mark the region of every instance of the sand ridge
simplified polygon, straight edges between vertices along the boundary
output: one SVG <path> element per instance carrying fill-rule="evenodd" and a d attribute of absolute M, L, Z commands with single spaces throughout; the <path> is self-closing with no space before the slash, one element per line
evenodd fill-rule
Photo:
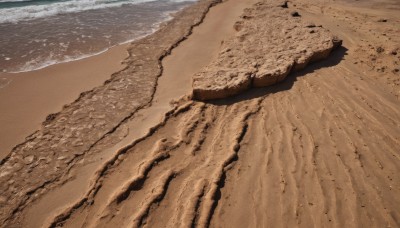
<path fill-rule="evenodd" d="M 2 192 L 1 203 L 2 203 L 0 220 L 2 224 L 24 207 L 30 201 L 47 191 L 50 185 L 55 185 L 63 179 L 68 179 L 64 172 L 73 166 L 97 144 L 108 135 L 115 132 L 117 136 L 117 141 L 124 137 L 124 132 L 121 136 L 117 129 L 125 120 L 134 115 L 136 111 L 150 104 L 157 84 L 157 78 L 162 72 L 161 60 L 177 45 L 189 36 L 193 28 L 203 20 L 209 8 L 219 1 L 207 0 L 198 3 L 178 13 L 174 19 L 170 21 L 154 34 L 133 43 L 128 51 L 130 56 L 124 61 L 126 68 L 116 73 L 101 86 L 81 94 L 75 102 L 65 106 L 61 112 L 49 115 L 43 125 L 42 129 L 27 137 L 26 141 L 16 146 L 8 156 L 1 160 L 1 182 L 5 184 L 0 187 Z M 16 175 L 22 180 L 16 181 Z M 27 176 L 38 176 L 34 179 Z M 14 193 L 20 189 L 17 195 Z"/>

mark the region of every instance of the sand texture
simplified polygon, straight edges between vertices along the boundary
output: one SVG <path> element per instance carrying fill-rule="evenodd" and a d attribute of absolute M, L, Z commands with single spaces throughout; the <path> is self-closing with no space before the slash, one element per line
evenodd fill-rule
<path fill-rule="evenodd" d="M 262 87 L 271 85 L 281 81 L 292 71 L 297 71 L 303 69 L 310 63 L 327 58 L 333 49 L 341 45 L 341 40 L 337 39 L 327 30 L 312 23 L 305 23 L 297 16 L 293 16 L 286 4 L 281 3 L 259 2 L 255 7 L 246 9 L 242 16 L 242 20 L 235 23 L 234 28 L 237 32 L 233 38 L 225 41 L 217 59 L 193 76 L 193 99 L 204 100 L 223 98 L 238 94 L 252 87 Z"/>
<path fill-rule="evenodd" d="M 29 135 L 41 127 L 43 121 L 49 113 L 55 113 L 60 111 L 64 105 L 73 102 L 84 91 L 90 90 L 101 85 L 109 78 L 111 74 L 124 68 L 121 62 L 127 57 L 128 53 L 126 49 L 129 45 L 121 45 L 112 48 L 108 51 L 93 57 L 71 62 L 58 64 L 38 70 L 19 73 L 4 73 L 0 72 L 0 108 L 1 112 L 0 119 L 0 160 L 4 159 L 9 153 L 14 146 L 22 141 Z"/>
<path fill-rule="evenodd" d="M 125 69 L 116 73 L 103 85 L 83 94 L 57 114 L 50 115 L 39 130 L 13 149 L 0 165 L 0 227 L 291 227 L 400 227 L 400 113 L 399 46 L 400 2 L 390 0 L 337 1 L 315 0 L 299 0 L 287 3 L 270 0 L 229 0 L 222 2 L 204 0 L 184 10 L 158 32 L 130 45 Z"/>
<path fill-rule="evenodd" d="M 26 201 L 39 192 L 46 191 L 47 186 L 56 183 L 66 173 L 63 173 L 76 163 L 96 145 L 109 134 L 115 132 L 120 124 L 140 109 L 146 106 L 151 102 L 157 82 L 157 77 L 162 73 L 161 59 L 168 54 L 170 50 L 189 35 L 193 26 L 201 22 L 210 6 L 216 4 L 214 0 L 200 2 L 196 7 L 192 7 L 183 12 L 156 33 L 131 45 L 129 52 L 130 56 L 125 60 L 126 68 L 119 72 L 113 74 L 111 79 L 105 82 L 103 86 L 81 94 L 75 102 L 65 106 L 61 112 L 49 115 L 43 125 L 42 129 L 29 136 L 26 142 L 19 145 L 5 158 L 1 160 L 1 183 L 7 183 L 0 186 L 2 194 L 1 202 L 6 204 L 0 208 L 0 223 L 4 223 L 12 213 L 17 211 L 27 203 Z M 13 178 L 13 174 L 18 172 L 23 175 L 19 175 L 20 181 Z M 17 189 L 18 195 L 13 194 Z M 33 175 L 37 178 L 28 178 Z"/>

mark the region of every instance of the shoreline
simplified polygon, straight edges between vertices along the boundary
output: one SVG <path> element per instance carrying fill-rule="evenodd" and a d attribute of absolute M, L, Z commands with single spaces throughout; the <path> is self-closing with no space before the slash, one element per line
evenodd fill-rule
<path fill-rule="evenodd" d="M 135 39 L 134 40 L 125 42 L 120 44 L 114 45 L 101 51 L 91 54 L 83 55 L 75 58 L 63 60 L 57 62 L 51 61 L 51 63 L 46 63 L 41 66 L 39 66 L 36 68 L 24 70 L 16 71 L 4 71 L 0 73 L 10 75 L 17 75 L 23 73 L 27 73 L 42 70 L 46 68 L 61 64 L 64 64 L 78 61 L 83 60 L 103 54 L 109 51 L 114 48 L 118 47 L 118 46 L 127 44 L 134 41 Z"/>
<path fill-rule="evenodd" d="M 5 78 L 9 81 L 8 85 L 0 89 L 0 109 L 3 110 L 0 119 L 0 124 L 2 127 L 0 130 L 0 159 L 3 159 L 15 146 L 41 127 L 43 122 L 49 114 L 59 112 L 63 106 L 72 102 L 78 98 L 81 93 L 102 85 L 114 73 L 121 70 L 125 67 L 122 62 L 128 55 L 127 50 L 128 44 L 123 44 L 111 48 L 101 54 L 78 60 L 51 65 L 39 70 L 17 73 L 0 73 L 0 78 Z"/>
<path fill-rule="evenodd" d="M 195 72 L 208 65 L 211 60 L 215 58 L 221 46 L 221 41 L 234 35 L 233 24 L 239 17 L 246 6 L 250 6 L 255 1 L 245 2 L 238 0 L 231 0 L 213 6 L 207 14 L 203 22 L 194 28 L 192 34 L 173 49 L 162 61 L 163 70 L 162 75 L 158 78 L 157 87 L 151 105 L 138 111 L 132 118 L 128 120 L 118 128 L 127 129 L 122 140 L 115 144 L 102 150 L 97 153 L 95 162 L 83 166 L 76 170 L 77 173 L 86 173 L 62 188 L 56 189 L 49 195 L 43 198 L 32 208 L 26 211 L 26 221 L 36 221 L 43 216 L 52 217 L 47 214 L 41 213 L 50 206 L 45 202 L 52 201 L 57 202 L 52 204 L 52 210 L 57 211 L 54 215 L 56 219 L 47 219 L 45 224 L 54 224 L 62 222 L 64 216 L 70 216 L 77 212 L 69 211 L 70 207 L 61 207 L 57 209 L 56 205 L 67 205 L 68 200 L 55 198 L 59 195 L 72 195 L 82 197 L 76 202 L 81 202 L 82 199 L 86 197 L 85 191 L 92 192 L 82 187 L 93 181 L 94 173 L 89 176 L 90 170 L 96 171 L 95 167 L 100 170 L 108 165 L 103 164 L 103 160 L 107 161 L 106 164 L 118 156 L 125 150 L 148 136 L 155 129 L 161 127 L 168 118 L 169 113 L 171 114 L 175 112 L 176 106 L 170 103 L 175 102 L 179 103 L 182 97 L 191 95 L 191 77 Z M 189 59 L 191 55 L 196 55 L 196 59 Z M 214 28 L 221 28 L 216 33 Z M 64 224 L 68 227 L 72 224 Z M 79 223 L 81 218 L 76 219 Z M 225 10 L 229 12 L 224 14 Z M 74 222 L 74 226 L 78 226 Z"/>
<path fill-rule="evenodd" d="M 125 68 L 113 74 L 111 79 L 107 80 L 103 85 L 80 95 L 78 99 L 68 105 L 64 105 L 62 111 L 48 116 L 42 125 L 40 130 L 31 135 L 22 143 L 16 146 L 1 162 L 1 167 L 6 167 L 13 162 L 15 157 L 22 152 L 26 156 L 26 148 L 35 144 L 38 149 L 34 149 L 34 159 L 43 154 L 47 156 L 56 156 L 50 160 L 55 165 L 55 169 L 37 176 L 41 179 L 61 175 L 59 178 L 65 178 L 60 171 L 73 164 L 80 166 L 82 171 L 88 174 L 76 179 L 79 183 L 73 187 L 61 188 L 57 182 L 45 184 L 47 189 L 51 189 L 63 191 L 85 191 L 85 184 L 89 184 L 96 173 L 100 171 L 105 159 L 107 162 L 115 153 L 114 148 L 108 148 L 110 141 L 120 141 L 126 137 L 126 129 L 123 124 L 129 119 L 135 117 L 136 112 L 151 105 L 156 88 L 158 78 L 162 73 L 161 60 L 169 55 L 172 50 L 187 39 L 191 35 L 194 28 L 201 24 L 209 10 L 220 2 L 215 0 L 203 0 L 175 14 L 173 19 L 163 24 L 160 29 L 151 35 L 132 43 L 128 48 L 129 57 L 124 60 Z M 86 155 L 80 151 L 84 150 L 88 146 L 96 150 L 105 150 L 112 149 L 108 153 L 100 154 L 89 159 L 84 164 L 77 162 Z M 24 209 L 26 200 L 20 201 L 27 196 L 21 195 L 13 200 L 10 207 Z M 42 167 L 34 165 L 27 169 L 34 169 L 26 173 L 43 172 Z M 7 212 L 0 220 L 7 223 L 13 223 L 14 218 L 8 217 Z M 89 130 L 93 132 L 97 128 L 98 134 L 81 134 L 82 131 Z M 67 202 L 61 202 L 64 207 L 76 201 L 74 200 Z M 76 135 L 82 135 L 80 139 L 71 141 Z M 52 144 L 50 152 L 44 144 Z M 65 139 L 61 140 L 58 139 L 66 137 L 69 143 L 65 144 Z M 82 112 L 87 113 L 91 112 L 90 115 L 82 115 Z M 135 99 L 123 99 L 123 97 L 131 97 Z M 44 216 L 52 216 L 42 211 Z M 40 180 L 32 184 L 36 185 L 41 182 Z M 97 99 L 100 97 L 107 97 L 107 99 Z M 133 90 L 131 86 L 139 87 Z M 2 208 L 7 211 L 8 206 Z M 142 70 L 145 65 L 147 70 Z M 79 194 L 72 197 L 80 197 Z M 35 213 L 41 212 L 35 209 Z M 83 121 L 87 124 L 82 126 Z M 43 209 L 47 210 L 49 205 Z M 23 211 L 28 212 L 29 208 Z M 43 220 L 39 222 L 49 222 Z M 110 132 L 114 134 L 109 136 Z M 49 135 L 51 139 L 47 140 Z M 37 140 L 42 142 L 36 143 Z"/>
<path fill-rule="evenodd" d="M 6 71 L 0 72 L 0 76 L 1 78 L 1 74 L 14 75 L 12 74 L 17 75 L 23 73 L 27 73 L 42 70 L 46 68 L 55 66 L 56 65 L 63 64 L 80 61 L 100 55 L 104 54 L 114 49 L 118 49 L 119 46 L 127 46 L 127 47 L 133 42 L 143 39 L 159 30 L 162 25 L 173 19 L 173 15 L 188 6 L 185 6 L 175 12 L 174 11 L 170 12 L 165 12 L 167 18 L 164 20 L 157 23 L 153 24 L 150 26 L 151 30 L 149 33 L 135 38 L 130 39 L 126 41 L 107 47 L 104 49 L 94 53 L 90 54 L 84 54 L 80 56 L 58 61 L 52 61 L 49 64 L 45 63 L 42 65 L 32 69 L 16 71 Z M 0 87 L 0 89 L 2 88 L 4 87 Z"/>
<path fill-rule="evenodd" d="M 158 1 L 142 2 L 128 1 L 128 5 L 124 7 L 112 7 L 108 9 L 97 9 L 91 10 L 87 13 L 83 12 L 73 12 L 66 14 L 55 15 L 54 17 L 49 17 L 48 20 L 39 18 L 19 21 L 17 24 L 9 23 L 0 24 L 0 29 L 7 31 L 11 31 L 20 27 L 21 31 L 20 35 L 16 35 L 4 33 L 1 37 L 3 41 L 1 44 L 4 48 L 1 57 L 0 71 L 7 73 L 19 73 L 37 70 L 53 65 L 68 62 L 79 60 L 100 54 L 115 46 L 132 42 L 143 38 L 153 33 L 159 29 L 159 25 L 172 19 L 171 15 L 194 3 L 197 0 L 179 1 Z M 96 24 L 96 16 L 103 13 L 105 17 L 109 16 L 111 20 L 106 20 L 104 23 Z M 42 26 L 54 26 L 55 28 L 46 32 L 39 32 Z M 70 33 L 63 34 L 63 30 L 70 30 Z M 7 42 L 7 38 L 12 40 Z M 13 49 L 18 46 L 18 50 Z M 126 15 L 120 17 L 117 15 Z"/>
<path fill-rule="evenodd" d="M 152 35 L 164 26 L 189 5 L 183 7 L 179 10 L 175 12 L 167 12 L 167 19 L 152 25 L 153 29 L 147 34 L 110 47 L 95 54 L 76 59 L 64 61 L 48 65 L 32 70 L 17 72 L 0 72 L 0 78 L 4 81 L 0 86 L 0 109 L 5 110 L 0 117 L 0 123 L 3 127 L 0 130 L 0 160 L 4 159 L 11 150 L 21 142 L 39 129 L 48 116 L 54 113 L 58 113 L 65 106 L 76 100 L 80 94 L 102 85 L 111 78 L 112 74 L 116 73 L 124 69 L 127 65 L 122 62 L 129 56 L 128 49 L 133 43 Z M 55 87 L 59 87 L 63 92 L 63 96 L 54 96 L 57 92 Z M 31 85 L 35 85 L 35 88 L 28 88 L 27 84 Z M 32 115 L 24 115 L 30 111 L 34 111 Z M 100 69 L 95 65 L 102 65 Z"/>

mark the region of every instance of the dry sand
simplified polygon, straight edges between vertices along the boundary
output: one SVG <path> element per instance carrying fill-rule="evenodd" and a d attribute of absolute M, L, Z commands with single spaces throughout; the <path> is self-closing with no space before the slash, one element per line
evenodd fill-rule
<path fill-rule="evenodd" d="M 282 3 L 270 0 L 230 0 L 223 2 L 204 0 L 180 13 L 155 34 L 132 44 L 128 50 L 130 55 L 124 62 L 128 67 L 114 74 L 105 84 L 81 95 L 79 99 L 48 118 L 39 131 L 13 150 L 0 164 L 0 224 L 5 227 L 39 227 L 43 226 L 88 227 L 378 227 L 400 227 L 400 163 L 399 46 L 400 3 L 393 1 L 316 1 L 300 0 L 288 3 L 288 8 L 281 8 Z M 253 88 L 229 98 L 199 102 L 190 99 L 193 77 L 204 70 L 226 66 L 214 63 L 226 60 L 219 55 L 237 38 L 253 41 L 242 43 L 238 50 L 266 51 L 268 38 L 246 28 L 254 26 L 264 35 L 270 28 L 282 29 L 270 14 L 261 14 L 270 10 L 288 19 L 296 10 L 301 16 L 287 23 L 303 29 L 297 31 L 299 45 L 304 45 L 303 24 L 323 25 L 321 29 L 344 40 L 342 46 L 321 60 L 287 76 L 286 81 L 264 88 Z M 233 57 L 231 66 L 236 66 L 238 73 L 248 69 L 245 55 L 239 51 Z M 256 53 L 267 60 L 277 57 L 268 53 Z M 305 50 L 313 50 L 312 42 L 306 42 Z M 250 44 L 266 45 L 256 49 Z M 280 48 L 287 55 L 287 45 Z M 240 31 L 250 31 L 243 36 Z"/>

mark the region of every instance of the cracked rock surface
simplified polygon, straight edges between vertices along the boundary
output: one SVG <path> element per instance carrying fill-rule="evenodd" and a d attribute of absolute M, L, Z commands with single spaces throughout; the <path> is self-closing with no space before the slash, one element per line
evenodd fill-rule
<path fill-rule="evenodd" d="M 193 95 L 194 99 L 205 100 L 224 98 L 234 95 L 253 87 L 261 87 L 271 85 L 283 80 L 290 72 L 300 70 L 306 67 L 309 63 L 327 58 L 334 48 L 341 45 L 341 41 L 336 38 L 326 28 L 309 23 L 303 22 L 300 17 L 292 17 L 290 9 L 284 8 L 285 4 L 279 4 L 268 2 L 258 2 L 255 7 L 246 9 L 242 16 L 240 21 L 236 22 L 234 26 L 236 33 L 234 37 L 224 42 L 223 47 L 218 55 L 217 59 L 194 76 L 193 81 Z"/>

